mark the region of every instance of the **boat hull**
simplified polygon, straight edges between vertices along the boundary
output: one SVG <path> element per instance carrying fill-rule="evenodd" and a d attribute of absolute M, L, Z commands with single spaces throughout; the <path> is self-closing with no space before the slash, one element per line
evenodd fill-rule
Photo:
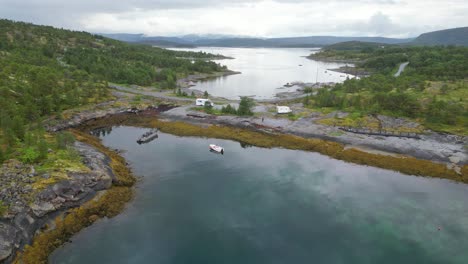
<path fill-rule="evenodd" d="M 216 152 L 219 153 L 224 154 L 224 149 L 222 147 L 212 144 L 210 144 L 209 147 L 210 151 Z"/>

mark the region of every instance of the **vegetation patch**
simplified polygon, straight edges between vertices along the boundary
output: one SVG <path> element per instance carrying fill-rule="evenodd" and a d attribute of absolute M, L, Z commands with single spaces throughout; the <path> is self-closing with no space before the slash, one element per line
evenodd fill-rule
<path fill-rule="evenodd" d="M 468 83 L 467 79 L 468 65 L 466 58 L 468 54 L 468 47 L 412 47 L 381 45 L 366 45 L 362 43 L 343 43 L 338 45 L 333 45 L 314 55 L 315 57 L 360 59 L 356 66 L 375 74 L 359 79 L 348 79 L 344 83 L 318 90 L 317 94 L 304 98 L 304 105 L 308 107 L 327 107 L 352 113 L 358 112 L 367 115 L 373 115 L 378 114 L 390 116 L 411 118 L 420 122 L 426 127 L 436 131 L 453 133 L 468 136 Z M 403 73 L 397 77 L 393 75 L 403 62 L 409 62 Z M 405 132 L 416 132 L 414 131 L 401 131 Z"/>
<path fill-rule="evenodd" d="M 7 212 L 8 208 L 7 206 L 2 203 L 4 202 L 0 200 L 0 217 Z"/>
<path fill-rule="evenodd" d="M 317 123 L 329 126 L 348 127 L 359 128 L 365 128 L 370 130 L 375 131 L 383 130 L 387 132 L 400 133 L 424 133 L 424 127 L 420 126 L 412 127 L 403 125 L 390 127 L 388 126 L 382 126 L 380 122 L 375 118 L 371 116 L 359 116 L 354 115 L 349 115 L 343 118 L 334 117 L 332 118 L 326 118 L 318 120 Z"/>
<path fill-rule="evenodd" d="M 98 138 L 91 135 L 85 132 L 78 130 L 74 129 L 70 130 L 75 136 L 77 140 L 81 141 L 94 147 L 106 155 L 111 159 L 110 165 L 115 175 L 116 175 L 117 181 L 114 185 L 120 186 L 124 186 L 128 187 L 132 186 L 136 181 L 132 174 L 130 170 L 126 165 L 125 159 L 115 152 L 111 150 L 104 146 Z"/>
<path fill-rule="evenodd" d="M 101 144 L 99 139 L 88 134 L 77 130 L 71 130 L 78 140 L 91 145 L 95 147 L 108 156 L 111 160 L 110 165 L 114 173 L 117 178 L 117 182 L 109 190 L 103 191 L 103 194 L 92 200 L 77 208 L 71 209 L 63 216 L 58 217 L 55 221 L 55 228 L 51 230 L 45 231 L 36 235 L 32 244 L 25 247 L 23 252 L 18 255 L 14 263 L 39 263 L 37 264 L 47 263 L 49 254 L 65 243 L 75 234 L 84 228 L 89 226 L 97 220 L 104 217 L 114 217 L 124 209 L 126 203 L 132 198 L 133 192 L 131 187 L 135 182 L 135 180 L 126 164 L 125 160 L 115 152 L 110 150 Z"/>

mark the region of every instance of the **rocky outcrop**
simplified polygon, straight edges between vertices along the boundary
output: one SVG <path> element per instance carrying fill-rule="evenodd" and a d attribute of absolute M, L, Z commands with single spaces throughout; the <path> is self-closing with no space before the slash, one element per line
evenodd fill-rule
<path fill-rule="evenodd" d="M 120 113 L 138 111 L 134 109 L 118 108 L 109 108 L 105 110 L 95 110 L 85 111 L 78 113 L 74 115 L 70 118 L 66 120 L 57 120 L 53 119 L 46 121 L 44 125 L 47 131 L 51 132 L 55 132 L 74 127 L 78 126 L 83 123 L 87 121 L 93 120 Z"/>
<path fill-rule="evenodd" d="M 74 146 L 83 158 L 83 162 L 91 171 L 86 173 L 69 173 L 67 178 L 38 191 L 32 188 L 33 177 L 50 177 L 46 175 L 37 175 L 33 168 L 13 160 L 5 163 L 0 174 L 0 198 L 3 204 L 8 206 L 8 210 L 0 219 L 0 263 L 11 263 L 16 251 L 21 249 L 27 244 L 31 243 L 34 236 L 49 221 L 69 208 L 76 207 L 93 198 L 97 192 L 110 188 L 116 179 L 109 165 L 110 160 L 107 156 L 90 146 L 76 141 Z"/>

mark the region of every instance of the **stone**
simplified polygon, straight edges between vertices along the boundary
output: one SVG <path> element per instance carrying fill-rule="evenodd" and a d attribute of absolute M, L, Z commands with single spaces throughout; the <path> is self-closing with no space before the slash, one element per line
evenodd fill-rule
<path fill-rule="evenodd" d="M 0 222 L 0 262 L 1 262 L 6 259 L 12 254 L 14 247 L 14 243 L 16 235 L 16 231 L 14 227 L 10 225 L 6 224 Z"/>
<path fill-rule="evenodd" d="M 462 159 L 461 157 L 455 156 L 453 155 L 449 157 L 450 162 L 455 163 L 453 164 L 458 164 Z"/>
<path fill-rule="evenodd" d="M 38 202 L 34 203 L 30 206 L 34 214 L 38 217 L 42 217 L 48 213 L 54 211 L 55 209 L 54 205 L 52 203 L 46 202 Z"/>

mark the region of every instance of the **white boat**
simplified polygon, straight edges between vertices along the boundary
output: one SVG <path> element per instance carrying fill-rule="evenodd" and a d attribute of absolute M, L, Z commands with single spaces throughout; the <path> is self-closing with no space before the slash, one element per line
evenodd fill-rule
<path fill-rule="evenodd" d="M 224 154 L 224 148 L 223 148 L 220 146 L 218 146 L 214 144 L 210 144 L 209 147 L 210 151 L 213 151 L 219 153 Z"/>

